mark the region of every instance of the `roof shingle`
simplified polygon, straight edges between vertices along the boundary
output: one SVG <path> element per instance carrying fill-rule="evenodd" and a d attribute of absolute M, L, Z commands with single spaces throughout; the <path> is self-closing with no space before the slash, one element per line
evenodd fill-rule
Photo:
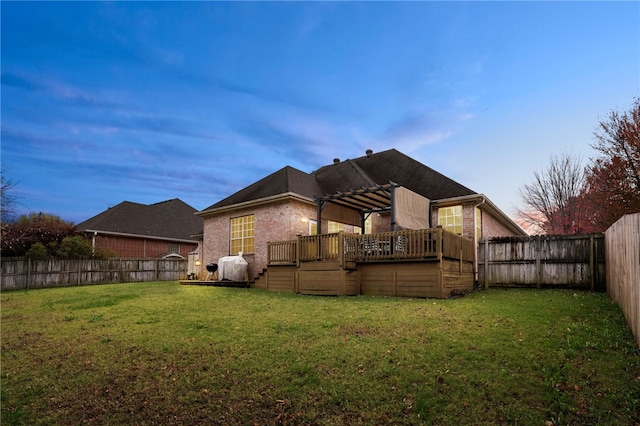
<path fill-rule="evenodd" d="M 309 174 L 289 166 L 285 167 L 218 202 L 206 208 L 205 211 L 286 193 L 294 193 L 311 199 L 339 191 L 346 192 L 353 189 L 370 188 L 376 184 L 382 185 L 393 182 L 432 200 L 443 199 L 476 194 L 477 193 L 425 165 L 394 149 L 385 151 L 325 166 Z"/>
<path fill-rule="evenodd" d="M 77 225 L 78 230 L 83 231 L 87 230 L 167 238 L 173 239 L 194 240 L 191 236 L 203 232 L 203 219 L 194 214 L 198 211 L 176 197 L 170 200 L 148 205 L 125 201 Z"/>

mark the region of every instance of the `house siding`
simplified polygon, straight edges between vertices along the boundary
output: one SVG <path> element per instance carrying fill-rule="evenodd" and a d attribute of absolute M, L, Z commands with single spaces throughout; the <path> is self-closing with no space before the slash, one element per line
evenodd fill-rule
<path fill-rule="evenodd" d="M 230 222 L 232 218 L 253 214 L 255 218 L 255 253 L 243 253 L 243 257 L 248 263 L 248 269 L 249 277 L 254 277 L 267 266 L 267 243 L 273 241 L 293 240 L 298 235 L 309 235 L 309 220 L 316 218 L 316 208 L 314 204 L 292 200 L 275 203 L 231 211 L 204 218 L 204 233 L 207 237 L 203 242 L 201 257 L 204 263 L 217 263 L 219 258 L 230 255 Z"/>
<path fill-rule="evenodd" d="M 496 237 L 513 236 L 514 233 L 492 216 L 483 212 L 482 215 L 482 234 L 481 238 L 484 239 Z"/>
<path fill-rule="evenodd" d="M 106 250 L 114 252 L 118 257 L 127 258 L 153 258 L 162 256 L 170 253 L 170 248 L 174 245 L 178 245 L 180 255 L 187 258 L 189 252 L 197 248 L 197 243 L 190 244 L 186 243 L 180 243 L 163 240 L 118 236 L 100 235 L 100 234 L 95 237 L 95 244 L 94 248 L 97 250 Z"/>
<path fill-rule="evenodd" d="M 484 210 L 481 210 L 482 219 L 481 217 L 482 229 L 480 238 L 487 238 L 507 236 L 511 236 L 515 234 L 496 218 Z M 475 210 L 478 203 L 462 204 L 463 228 L 462 236 L 474 240 L 475 230 Z M 438 222 L 438 209 L 434 207 L 432 214 L 432 223 L 437 224 Z"/>

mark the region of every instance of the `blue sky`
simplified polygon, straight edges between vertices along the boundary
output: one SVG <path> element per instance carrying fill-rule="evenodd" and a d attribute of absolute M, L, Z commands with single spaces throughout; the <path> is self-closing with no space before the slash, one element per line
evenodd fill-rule
<path fill-rule="evenodd" d="M 359 158 L 368 148 L 377 151 L 395 148 L 489 198 L 511 217 L 521 205 L 518 190 L 549 163 L 550 156 L 566 152 L 592 158 L 593 130 L 612 110 L 625 111 L 640 94 L 640 2 L 71 2 L 1 2 L 2 168 L 14 183 L 21 213 L 45 211 L 77 223 L 125 200 L 148 204 L 177 197 L 200 210 L 288 164 L 308 173 L 337 159 Z"/>

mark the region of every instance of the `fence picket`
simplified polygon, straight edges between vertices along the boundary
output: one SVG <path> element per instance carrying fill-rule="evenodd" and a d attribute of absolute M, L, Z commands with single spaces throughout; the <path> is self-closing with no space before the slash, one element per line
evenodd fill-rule
<path fill-rule="evenodd" d="M 0 262 L 0 291 L 36 288 L 58 287 L 87 284 L 100 284 L 126 282 L 136 282 L 160 280 L 177 280 L 182 279 L 186 276 L 187 268 L 187 259 L 127 259 L 53 260 L 36 260 L 21 258 L 3 258 Z"/>
<path fill-rule="evenodd" d="M 605 239 L 607 292 L 613 301 L 620 306 L 635 338 L 637 345 L 640 346 L 640 213 L 623 216 L 605 232 Z"/>
<path fill-rule="evenodd" d="M 483 282 L 485 287 L 495 286 L 510 287 L 510 286 L 539 288 L 546 287 L 569 287 L 600 290 L 605 290 L 604 271 L 604 252 L 603 245 L 597 243 L 605 238 L 602 234 L 593 234 L 589 235 L 509 237 L 484 240 L 478 247 L 479 271 L 479 282 Z"/>

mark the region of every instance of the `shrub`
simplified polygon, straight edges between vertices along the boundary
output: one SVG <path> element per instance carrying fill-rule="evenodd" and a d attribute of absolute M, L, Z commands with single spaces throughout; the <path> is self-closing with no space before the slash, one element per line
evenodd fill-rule
<path fill-rule="evenodd" d="M 63 239 L 58 248 L 56 253 L 58 257 L 62 258 L 79 259 L 88 258 L 92 257 L 92 247 L 91 242 L 84 237 L 79 235 L 68 236 Z"/>
<path fill-rule="evenodd" d="M 48 256 L 48 252 L 46 247 L 42 243 L 38 242 L 35 242 L 29 249 L 25 254 L 26 257 L 34 259 L 44 259 Z"/>

